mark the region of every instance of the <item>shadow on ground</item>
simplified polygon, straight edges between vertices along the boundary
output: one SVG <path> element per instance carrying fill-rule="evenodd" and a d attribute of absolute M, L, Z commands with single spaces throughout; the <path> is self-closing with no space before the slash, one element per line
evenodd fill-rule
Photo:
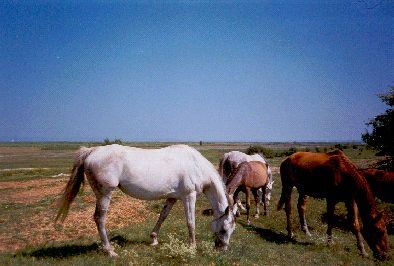
<path fill-rule="evenodd" d="M 284 244 L 289 243 L 306 246 L 311 245 L 314 243 L 306 242 L 300 242 L 294 239 L 289 239 L 286 234 L 278 233 L 270 229 L 263 228 L 257 227 L 253 225 L 247 225 L 246 223 L 242 222 L 238 222 L 238 224 L 245 228 L 247 231 L 251 231 L 256 233 L 263 239 L 267 241 L 276 243 L 277 244 Z"/>
<path fill-rule="evenodd" d="M 23 256 L 26 256 L 38 258 L 49 258 L 47 257 L 56 258 L 64 258 L 69 257 L 86 254 L 93 252 L 99 252 L 101 249 L 98 243 L 94 243 L 89 245 L 67 245 L 55 247 L 45 247 L 35 250 L 31 252 L 25 252 L 19 253 Z M 141 241 L 137 241 L 129 240 L 122 236 L 116 235 L 109 240 L 112 242 L 114 242 L 120 246 L 123 247 L 134 244 L 141 244 Z M 150 244 L 147 241 L 146 244 Z"/>

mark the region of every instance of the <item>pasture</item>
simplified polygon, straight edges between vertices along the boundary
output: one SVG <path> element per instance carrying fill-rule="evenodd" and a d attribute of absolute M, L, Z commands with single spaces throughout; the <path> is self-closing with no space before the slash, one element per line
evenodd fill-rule
<path fill-rule="evenodd" d="M 94 146 L 99 143 L 0 143 L 0 265 L 7 265 L 134 265 L 176 265 L 180 264 L 203 265 L 211 264 L 240 265 L 371 265 L 394 265 L 394 253 L 392 248 L 389 253 L 390 258 L 383 262 L 375 262 L 371 250 L 366 246 L 369 258 L 363 258 L 357 249 L 355 237 L 349 230 L 346 220 L 346 211 L 343 203 L 337 204 L 335 214 L 337 219 L 333 232 L 333 243 L 329 248 L 326 244 L 326 233 L 327 225 L 325 221 L 326 205 L 325 200 L 310 198 L 308 204 L 307 219 L 312 237 L 308 237 L 300 230 L 296 208 L 297 191 L 293 190 L 293 230 L 296 235 L 296 241 L 287 240 L 285 211 L 275 211 L 281 192 L 281 182 L 278 170 L 284 156 L 267 159 L 273 167 L 274 183 L 268 217 L 252 218 L 251 225 L 247 225 L 245 213 L 238 218 L 236 230 L 231 238 L 229 251 L 220 253 L 214 249 L 213 237 L 210 228 L 211 217 L 207 211 L 210 206 L 205 196 L 201 195 L 197 200 L 196 213 L 196 231 L 197 249 L 189 249 L 187 242 L 188 233 L 182 203 L 177 203 L 162 226 L 159 236 L 159 245 L 152 247 L 149 234 L 155 223 L 165 201 L 141 201 L 126 196 L 118 190 L 113 195 L 107 219 L 107 231 L 119 257 L 110 259 L 101 249 L 95 223 L 92 218 L 96 199 L 87 183 L 77 197 L 64 224 L 54 224 L 57 208 L 57 201 L 67 181 L 72 165 L 74 153 L 80 145 Z M 217 167 L 221 154 L 233 150 L 245 151 L 251 143 L 205 143 L 201 146 L 197 143 L 186 143 L 196 148 Z M 361 145 L 349 145 L 344 151 L 355 164 L 361 167 L 372 165 L 377 159 L 374 152 Z M 301 150 L 331 150 L 333 143 L 263 143 L 264 147 L 277 151 L 287 150 L 291 147 Z M 394 246 L 394 204 L 389 204 L 378 201 L 378 208 L 386 212 L 386 222 L 389 235 L 390 246 Z M 172 143 L 126 143 L 125 145 L 148 148 L 168 146 Z M 244 201 L 244 193 L 240 196 Z"/>

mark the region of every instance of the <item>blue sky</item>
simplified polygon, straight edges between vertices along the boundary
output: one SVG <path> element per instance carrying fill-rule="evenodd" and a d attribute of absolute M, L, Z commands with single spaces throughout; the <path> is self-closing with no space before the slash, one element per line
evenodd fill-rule
<path fill-rule="evenodd" d="M 394 5 L 388 1 L 234 1 L 228 3 L 209 1 L 109 1 L 14 1 L 2 1 L 0 8 L 0 141 L 87 141 L 119 138 L 130 141 L 319 141 L 360 140 L 366 128 L 365 123 L 387 108 L 376 96 L 393 85 L 393 45 Z"/>

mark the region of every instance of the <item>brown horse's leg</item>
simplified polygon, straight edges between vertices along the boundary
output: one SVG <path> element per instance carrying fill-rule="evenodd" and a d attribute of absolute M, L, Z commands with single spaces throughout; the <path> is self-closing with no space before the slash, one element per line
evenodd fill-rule
<path fill-rule="evenodd" d="M 287 222 L 287 226 L 288 238 L 293 239 L 294 235 L 292 231 L 291 224 L 291 200 L 292 186 L 287 186 L 283 185 L 282 190 L 281 201 L 283 198 L 285 205 L 285 209 Z"/>
<path fill-rule="evenodd" d="M 168 198 L 170 199 L 167 199 L 165 204 L 161 212 L 158 220 L 155 226 L 152 230 L 150 236 L 152 239 L 152 244 L 150 245 L 157 245 L 158 243 L 157 236 L 160 229 L 161 225 L 168 215 L 174 204 L 176 203 L 177 199 L 172 198 Z"/>
<path fill-rule="evenodd" d="M 259 218 L 259 216 L 260 210 L 259 212 L 260 207 L 260 203 L 261 199 L 257 189 L 253 189 L 250 191 L 252 191 L 254 198 L 256 207 L 255 212 L 254 218 L 255 216 L 255 218 Z"/>
<path fill-rule="evenodd" d="M 360 229 L 360 225 L 358 219 L 358 209 L 356 203 L 354 199 L 350 201 L 346 201 L 346 205 L 348 212 L 348 219 L 351 226 L 351 229 L 357 240 L 357 244 L 358 248 L 363 256 L 367 258 L 368 254 L 365 250 L 363 242 L 363 240 Z"/>
<path fill-rule="evenodd" d="M 97 227 L 104 251 L 108 253 L 111 257 L 117 256 L 112 247 L 109 242 L 105 226 L 106 219 L 106 215 L 110 202 L 112 194 L 112 190 L 102 191 L 95 190 L 96 196 L 96 206 L 94 215 L 94 219 Z"/>
<path fill-rule="evenodd" d="M 266 186 L 262 188 L 262 194 L 261 199 L 265 201 L 263 202 L 264 212 L 264 216 L 267 216 L 268 214 L 267 208 L 269 200 L 266 198 L 267 194 L 266 190 Z"/>
<path fill-rule="evenodd" d="M 245 187 L 246 198 L 246 202 L 247 216 L 247 224 L 249 225 L 251 223 L 250 218 L 250 208 L 251 204 L 250 203 L 251 191 L 249 187 Z"/>
<path fill-rule="evenodd" d="M 297 206 L 298 210 L 300 225 L 303 232 L 309 237 L 311 236 L 310 232 L 309 232 L 306 220 L 305 211 L 306 213 L 306 207 L 308 196 L 303 193 L 303 192 L 299 190 L 299 195 L 298 202 Z"/>
<path fill-rule="evenodd" d="M 329 246 L 332 242 L 332 230 L 334 222 L 334 218 L 335 206 L 336 203 L 332 200 L 328 198 L 327 199 L 327 243 Z"/>

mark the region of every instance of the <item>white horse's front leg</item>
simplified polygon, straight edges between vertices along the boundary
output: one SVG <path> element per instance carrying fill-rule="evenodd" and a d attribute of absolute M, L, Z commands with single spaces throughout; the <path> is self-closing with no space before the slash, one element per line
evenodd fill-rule
<path fill-rule="evenodd" d="M 168 215 L 170 211 L 176 202 L 177 200 L 178 199 L 170 198 L 168 199 L 167 199 L 165 204 L 161 212 L 158 220 L 150 235 L 150 236 L 152 239 L 152 243 L 151 245 L 153 246 L 158 244 L 157 236 L 160 229 L 161 225 L 164 221 Z"/>
<path fill-rule="evenodd" d="M 187 225 L 189 230 L 189 241 L 190 245 L 194 246 L 196 245 L 195 234 L 195 212 L 196 196 L 197 196 L 195 191 L 194 191 L 183 198 L 183 200 L 185 211 L 187 221 Z"/>

